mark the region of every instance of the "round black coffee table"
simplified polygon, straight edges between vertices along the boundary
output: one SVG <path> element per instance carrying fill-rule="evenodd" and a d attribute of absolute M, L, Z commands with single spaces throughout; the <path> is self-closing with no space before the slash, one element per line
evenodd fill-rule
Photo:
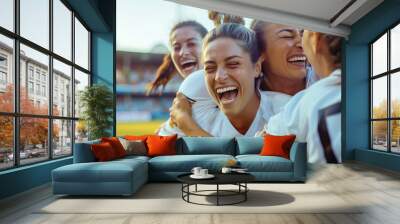
<path fill-rule="evenodd" d="M 219 173 L 213 174 L 215 177 L 211 179 L 194 179 L 190 177 L 191 173 L 188 174 L 183 174 L 178 176 L 176 179 L 182 183 L 182 189 L 181 187 L 182 195 L 182 199 L 187 202 L 190 203 L 202 205 L 217 205 L 217 206 L 238 204 L 247 200 L 247 193 L 249 190 L 246 184 L 255 180 L 255 178 L 253 175 L 246 173 L 231 173 L 225 174 Z M 190 200 L 190 196 L 216 197 L 216 204 L 207 204 L 197 203 Z M 220 203 L 221 197 L 231 197 L 234 196 L 241 196 L 239 200 L 229 203 Z M 196 185 L 216 185 L 216 190 L 198 190 Z M 226 190 L 220 189 L 220 185 L 234 185 L 238 186 L 238 190 Z M 194 191 L 190 191 L 190 186 L 194 186 L 192 185 L 196 186 Z M 215 194 L 206 194 L 204 193 L 215 192 Z"/>

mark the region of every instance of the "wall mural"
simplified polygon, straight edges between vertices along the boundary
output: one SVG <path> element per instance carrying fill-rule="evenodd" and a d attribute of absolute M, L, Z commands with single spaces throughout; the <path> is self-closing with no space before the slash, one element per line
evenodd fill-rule
<path fill-rule="evenodd" d="M 117 136 L 154 134 L 163 135 L 233 137 L 240 136 L 295 135 L 297 141 L 308 142 L 308 162 L 341 162 L 341 44 L 342 38 L 335 36 L 297 28 L 214 11 L 208 11 L 159 0 L 155 0 L 129 7 L 128 2 L 119 3 L 117 21 Z M 146 18 L 146 27 L 143 23 L 142 19 Z M 148 15 L 160 15 L 154 18 Z"/>

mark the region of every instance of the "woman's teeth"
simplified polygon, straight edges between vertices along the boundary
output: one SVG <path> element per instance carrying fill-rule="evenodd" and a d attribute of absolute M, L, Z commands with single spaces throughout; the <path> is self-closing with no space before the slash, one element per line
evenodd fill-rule
<path fill-rule="evenodd" d="M 238 88 L 232 86 L 230 87 L 217 88 L 216 91 L 222 104 L 227 104 L 232 102 L 236 99 L 238 92 Z"/>
<path fill-rule="evenodd" d="M 304 56 L 295 56 L 290 58 L 289 57 L 288 62 L 293 64 L 300 65 L 304 66 L 304 65 L 306 61 L 306 57 Z"/>

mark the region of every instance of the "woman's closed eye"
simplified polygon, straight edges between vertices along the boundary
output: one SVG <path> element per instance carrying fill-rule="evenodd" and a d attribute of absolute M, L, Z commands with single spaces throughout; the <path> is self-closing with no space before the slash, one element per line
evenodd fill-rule
<path fill-rule="evenodd" d="M 236 68 L 241 64 L 238 62 L 229 62 L 228 64 L 227 62 L 227 67 L 230 68 Z"/>
<path fill-rule="evenodd" d="M 211 73 L 215 72 L 216 68 L 215 66 L 205 66 L 205 68 L 204 68 L 206 72 L 207 73 Z"/>
<path fill-rule="evenodd" d="M 294 33 L 292 31 L 288 31 L 287 30 L 279 32 L 279 35 L 277 35 L 281 38 L 292 38 L 294 37 Z"/>

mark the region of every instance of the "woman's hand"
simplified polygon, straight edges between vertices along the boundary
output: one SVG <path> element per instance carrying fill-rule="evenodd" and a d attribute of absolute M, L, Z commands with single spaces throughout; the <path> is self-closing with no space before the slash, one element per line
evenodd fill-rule
<path fill-rule="evenodd" d="M 176 96 L 170 109 L 170 119 L 172 124 L 171 125 L 172 127 L 176 125 L 178 128 L 188 136 L 210 136 L 210 134 L 209 134 L 199 127 L 192 117 L 192 105 L 191 103 L 182 93 L 178 92 Z"/>

